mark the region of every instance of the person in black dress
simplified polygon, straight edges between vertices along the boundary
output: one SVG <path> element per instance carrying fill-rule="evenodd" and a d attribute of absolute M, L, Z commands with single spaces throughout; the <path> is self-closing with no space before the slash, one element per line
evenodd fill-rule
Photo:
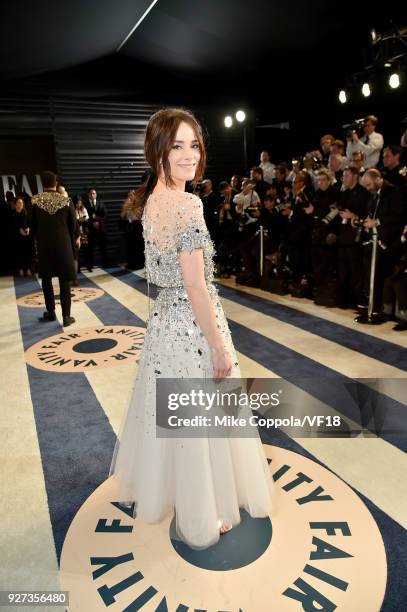
<path fill-rule="evenodd" d="M 75 268 L 73 251 L 75 242 L 79 245 L 80 241 L 74 206 L 69 197 L 60 194 L 56 192 L 57 179 L 54 173 L 48 171 L 41 174 L 41 178 L 44 189 L 43 193 L 31 197 L 32 207 L 32 227 L 33 233 L 37 240 L 39 263 L 39 275 L 42 280 L 42 285 L 46 307 L 41 321 L 52 321 L 56 319 L 55 310 L 55 300 L 52 282 L 52 278 L 57 276 L 59 280 L 60 296 L 64 326 L 68 326 L 76 320 L 70 316 L 71 305 L 70 282 L 75 279 Z"/>
<path fill-rule="evenodd" d="M 22 197 L 17 197 L 15 203 L 15 207 L 12 212 L 12 216 L 14 233 L 14 260 L 15 266 L 18 271 L 20 276 L 31 276 L 32 272 L 31 269 L 33 254 L 33 242 L 29 224 L 28 214 Z"/>

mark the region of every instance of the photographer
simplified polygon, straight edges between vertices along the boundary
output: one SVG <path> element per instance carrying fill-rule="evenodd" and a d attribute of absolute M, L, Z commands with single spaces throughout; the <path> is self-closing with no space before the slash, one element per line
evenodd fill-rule
<path fill-rule="evenodd" d="M 380 307 L 384 279 L 391 274 L 392 259 L 384 254 L 389 246 L 401 232 L 403 212 L 400 191 L 397 187 L 385 181 L 377 169 L 370 169 L 365 172 L 362 180 L 364 186 L 371 196 L 368 211 L 368 215 L 363 224 L 365 234 L 364 247 L 364 276 L 365 294 L 367 298 L 370 275 L 370 265 L 372 253 L 371 244 L 371 230 L 375 225 L 377 229 L 377 240 L 378 244 L 376 265 L 374 299 L 374 307 L 377 312 Z"/>
<path fill-rule="evenodd" d="M 218 214 L 219 196 L 217 196 L 213 190 L 213 185 L 211 179 L 206 179 L 201 182 L 201 187 L 198 194 L 203 203 L 203 211 L 204 217 L 207 227 L 213 241 L 217 240 L 216 231 L 218 228 Z"/>
<path fill-rule="evenodd" d="M 242 223 L 243 226 L 249 218 L 245 216 L 245 211 L 248 207 L 253 206 L 257 206 L 261 203 L 260 198 L 258 194 L 255 190 L 255 182 L 249 179 L 245 178 L 242 183 L 242 191 L 234 196 L 233 201 L 235 205 L 235 209 L 237 214 L 244 217 L 244 221 Z"/>
<path fill-rule="evenodd" d="M 334 178 L 331 172 L 326 169 L 321 169 L 317 174 L 318 188 L 315 195 L 314 210 L 311 217 L 312 262 L 315 294 L 314 299 L 315 303 L 328 306 L 334 306 L 335 300 L 333 282 L 336 266 L 336 242 L 339 223 L 339 210 L 337 204 L 339 193 L 333 186 Z"/>
<path fill-rule="evenodd" d="M 363 247 L 360 239 L 361 229 L 355 223 L 364 219 L 367 215 L 367 207 L 369 199 L 369 194 L 359 181 L 359 173 L 357 167 L 349 166 L 344 168 L 342 179 L 342 189 L 339 195 L 339 214 L 341 221 L 338 229 L 337 246 L 338 244 L 337 267 L 338 276 L 337 285 L 337 305 L 343 309 L 354 307 L 362 301 Z"/>
<path fill-rule="evenodd" d="M 355 151 L 361 150 L 364 155 L 364 166 L 366 169 L 373 168 L 377 166 L 380 158 L 380 154 L 384 144 L 383 136 L 375 131 L 378 121 L 377 117 L 373 115 L 365 116 L 363 129 L 364 135 L 360 138 L 356 129 L 350 130 L 347 134 L 347 143 L 346 156 L 350 162 L 352 153 Z"/>
<path fill-rule="evenodd" d="M 242 184 L 242 192 L 234 197 L 234 201 L 236 204 L 236 212 L 240 215 L 239 226 L 239 231 L 241 232 L 240 247 L 240 254 L 244 272 L 235 279 L 237 283 L 253 286 L 259 286 L 260 238 L 256 231 L 260 228 L 261 208 L 261 204 L 259 196 L 254 189 L 255 185 L 253 181 L 245 179 Z"/>
<path fill-rule="evenodd" d="M 256 166 L 251 168 L 250 173 L 250 178 L 255 184 L 255 189 L 261 201 L 263 201 L 267 191 L 271 184 L 264 180 L 263 175 L 263 171 L 261 167 Z"/>
<path fill-rule="evenodd" d="M 227 278 L 239 267 L 238 246 L 239 235 L 238 232 L 238 222 L 239 216 L 236 211 L 233 199 L 237 193 L 227 181 L 222 181 L 219 185 L 219 189 L 221 201 L 218 205 L 217 214 L 218 223 L 217 224 L 216 235 L 217 265 L 218 267 L 217 274 Z"/>
<path fill-rule="evenodd" d="M 291 271 L 292 285 L 291 289 L 292 295 L 299 297 L 306 297 L 310 294 L 309 281 L 309 276 L 311 272 L 311 218 L 314 211 L 315 192 L 312 186 L 312 181 L 310 175 L 305 171 L 300 171 L 295 178 L 293 184 L 292 207 L 285 207 L 281 210 L 281 214 L 288 219 L 285 229 L 284 240 L 286 246 L 289 265 Z"/>
<path fill-rule="evenodd" d="M 283 230 L 286 224 L 286 217 L 280 214 L 283 209 L 287 208 L 291 210 L 291 191 L 290 187 L 287 187 L 283 200 L 280 200 L 277 196 L 267 195 L 264 200 L 263 208 L 261 210 L 260 223 L 264 228 L 270 242 L 270 252 L 274 252 L 279 250 L 282 238 Z"/>
<path fill-rule="evenodd" d="M 322 136 L 320 140 L 320 146 L 322 153 L 322 161 L 325 166 L 328 162 L 328 159 L 331 152 L 331 146 L 335 139 L 333 135 L 329 134 L 325 134 L 327 135 Z"/>
<path fill-rule="evenodd" d="M 311 178 L 313 188 L 316 189 L 317 187 L 317 172 L 321 164 L 321 159 L 311 151 L 306 153 L 302 160 L 303 170 L 307 172 Z"/>
<path fill-rule="evenodd" d="M 272 182 L 271 185 L 276 188 L 278 197 L 282 199 L 284 198 L 284 191 L 285 187 L 289 184 L 287 180 L 288 174 L 288 169 L 284 164 L 280 164 L 275 167 L 275 172 L 274 170 L 275 177 Z"/>
<path fill-rule="evenodd" d="M 390 246 L 388 250 L 388 256 L 397 258 L 397 262 L 392 274 L 385 279 L 383 293 L 383 313 L 387 319 L 398 319 L 398 323 L 392 329 L 396 331 L 407 331 L 407 225 L 405 225 L 401 237 L 397 238 Z M 395 316 L 392 314 L 395 309 Z"/>
<path fill-rule="evenodd" d="M 354 151 L 351 156 L 351 161 L 350 159 L 349 165 L 357 169 L 359 174 L 359 181 L 362 186 L 362 184 L 361 179 L 366 170 L 364 167 L 364 155 L 362 151 Z"/>
<path fill-rule="evenodd" d="M 263 150 L 260 155 L 260 162 L 259 166 L 263 171 L 263 177 L 265 181 L 271 184 L 275 176 L 275 166 L 270 160 L 270 156 L 268 151 Z"/>
<path fill-rule="evenodd" d="M 335 184 L 340 190 L 343 170 L 345 163 L 345 158 L 339 153 L 331 153 L 329 158 L 328 167 L 331 172 L 335 178 Z"/>
<path fill-rule="evenodd" d="M 385 147 L 383 154 L 383 165 L 382 176 L 390 183 L 399 187 L 400 188 L 403 204 L 405 222 L 407 222 L 407 184 L 406 177 L 403 173 L 400 160 L 401 160 L 402 148 L 398 145 L 389 145 Z"/>

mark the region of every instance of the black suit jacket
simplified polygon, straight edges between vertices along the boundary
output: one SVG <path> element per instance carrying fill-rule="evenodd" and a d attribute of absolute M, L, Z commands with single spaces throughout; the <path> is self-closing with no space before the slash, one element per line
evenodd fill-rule
<path fill-rule="evenodd" d="M 379 219 L 378 230 L 378 239 L 386 246 L 390 245 L 392 241 L 401 235 L 403 224 L 403 210 L 400 189 L 384 179 L 379 195 L 378 202 L 373 195 L 370 201 L 368 211 L 368 217 Z"/>
<path fill-rule="evenodd" d="M 105 229 L 104 226 L 106 221 L 107 215 L 106 207 L 101 201 L 97 199 L 96 204 L 95 210 L 89 200 L 84 200 L 84 205 L 89 215 L 89 227 L 90 231 L 101 231 Z M 100 224 L 99 230 L 95 229 L 91 223 L 97 220 Z"/>

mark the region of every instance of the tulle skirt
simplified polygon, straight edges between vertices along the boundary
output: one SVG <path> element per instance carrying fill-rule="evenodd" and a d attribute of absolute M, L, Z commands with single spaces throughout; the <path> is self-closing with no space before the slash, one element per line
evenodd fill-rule
<path fill-rule="evenodd" d="M 271 513 L 274 485 L 258 432 L 254 430 L 251 437 L 157 437 L 156 418 L 156 379 L 160 377 L 179 379 L 213 379 L 213 371 L 209 346 L 197 324 L 185 288 L 161 288 L 158 294 L 147 323 L 146 335 L 126 416 L 121 425 L 110 468 L 110 476 L 115 479 L 120 500 L 127 504 L 135 502 L 137 519 L 147 523 L 156 523 L 175 511 L 175 537 L 194 549 L 204 549 L 219 541 L 219 519 L 235 526 L 241 521 L 239 508 L 243 508 L 253 517 L 265 517 Z M 211 283 L 207 287 L 214 305 L 219 328 L 233 361 L 233 366 L 230 378 L 241 378 L 241 373 L 227 322 L 215 285 Z"/>

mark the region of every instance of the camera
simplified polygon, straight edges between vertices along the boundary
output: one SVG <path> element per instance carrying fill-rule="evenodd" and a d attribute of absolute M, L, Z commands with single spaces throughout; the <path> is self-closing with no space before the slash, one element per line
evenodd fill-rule
<path fill-rule="evenodd" d="M 303 158 L 302 160 L 302 164 L 305 168 L 304 162 L 308 160 L 312 160 L 312 170 L 318 170 L 322 165 L 323 167 L 323 160 L 320 159 L 315 155 L 311 153 L 307 153 Z"/>
<path fill-rule="evenodd" d="M 286 209 L 291 208 L 291 202 L 289 201 L 282 201 L 282 202 L 278 199 L 276 199 L 276 205 L 274 206 L 274 210 L 280 213 L 282 210 Z"/>
<path fill-rule="evenodd" d="M 365 117 L 360 119 L 355 119 L 352 123 L 342 125 L 342 129 L 344 130 L 346 139 L 348 140 L 352 138 L 352 132 L 356 132 L 360 139 L 364 134 Z"/>

